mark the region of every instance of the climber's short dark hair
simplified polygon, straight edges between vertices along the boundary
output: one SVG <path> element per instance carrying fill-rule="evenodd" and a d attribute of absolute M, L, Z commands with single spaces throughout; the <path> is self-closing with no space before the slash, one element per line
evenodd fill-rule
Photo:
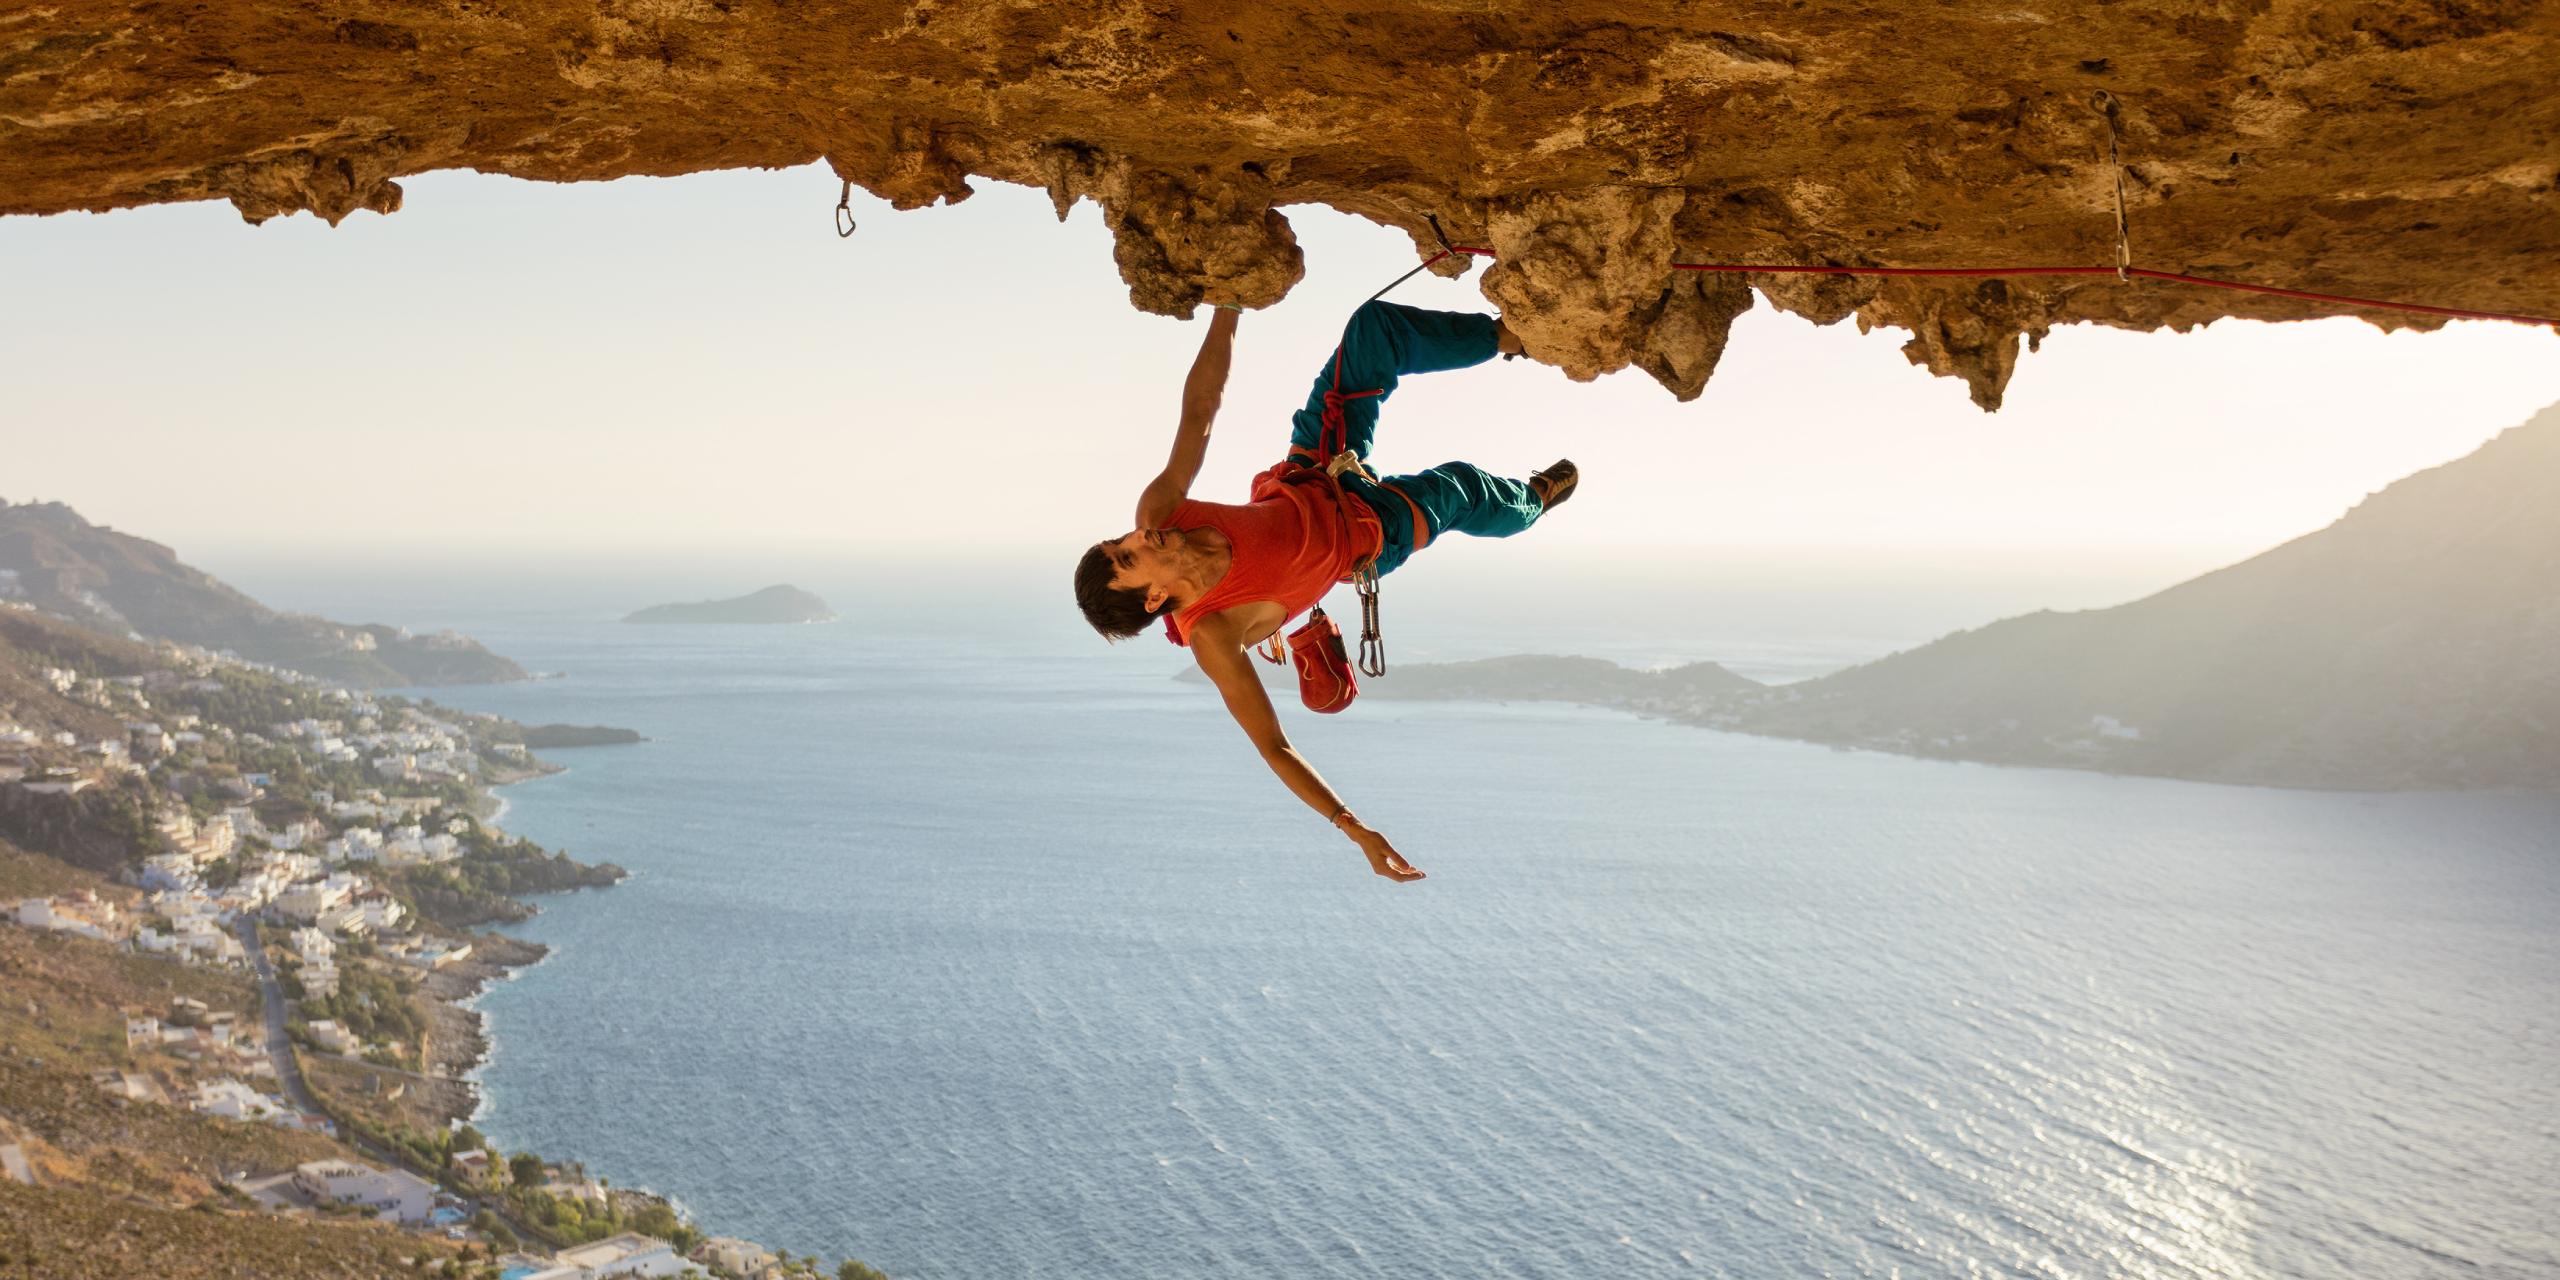
<path fill-rule="evenodd" d="M 1096 543 L 1085 552 L 1075 571 L 1075 592 L 1079 610 L 1098 633 L 1111 640 L 1133 637 L 1145 630 L 1170 607 L 1170 602 L 1153 610 L 1147 608 L 1144 589 L 1115 587 L 1110 584 L 1117 569 L 1102 543 Z"/>

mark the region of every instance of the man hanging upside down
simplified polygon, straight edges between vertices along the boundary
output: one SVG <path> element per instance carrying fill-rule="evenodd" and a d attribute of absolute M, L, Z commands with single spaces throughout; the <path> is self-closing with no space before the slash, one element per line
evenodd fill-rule
<path fill-rule="evenodd" d="M 1078 606 L 1095 629 L 1110 640 L 1135 636 L 1161 617 L 1174 644 L 1187 645 L 1269 767 L 1297 796 L 1360 846 L 1376 874 L 1401 882 L 1424 878 L 1382 835 L 1362 822 L 1288 741 L 1247 653 L 1310 608 L 1366 561 L 1383 577 L 1442 533 L 1502 538 L 1521 532 L 1572 493 L 1578 477 L 1573 463 L 1563 460 L 1521 482 L 1461 461 L 1375 481 L 1356 467 L 1324 479 L 1328 410 L 1339 414 L 1334 442 L 1363 463 L 1370 450 L 1379 407 L 1404 375 L 1462 368 L 1521 351 L 1518 340 L 1493 316 L 1427 311 L 1373 300 L 1356 311 L 1295 421 L 1289 459 L 1255 478 L 1247 505 L 1197 502 L 1186 495 L 1202 463 L 1229 370 L 1237 310 L 1218 308 L 1184 387 L 1180 423 L 1168 463 L 1137 500 L 1136 531 L 1087 549 L 1074 575 Z"/>

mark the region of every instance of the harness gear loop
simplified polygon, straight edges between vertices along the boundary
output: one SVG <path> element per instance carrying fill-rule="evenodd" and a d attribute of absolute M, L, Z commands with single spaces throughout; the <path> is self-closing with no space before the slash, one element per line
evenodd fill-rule
<path fill-rule="evenodd" d="M 2119 109 L 2117 101 L 2107 90 L 2101 89 L 2092 93 L 2091 106 L 2101 113 L 2107 123 L 2109 143 L 2109 162 L 2113 177 L 2115 216 L 2117 235 L 2115 271 L 2119 283 L 2130 283 L 2132 274 L 2125 192 L 2125 170 L 2120 159 Z"/>
<path fill-rule="evenodd" d="M 839 238 L 849 238 L 856 229 L 855 219 L 850 206 L 851 183 L 849 179 L 843 181 L 839 202 L 834 211 L 834 221 Z"/>
<path fill-rule="evenodd" d="M 1273 632 L 1253 651 L 1266 662 L 1273 665 L 1277 665 L 1287 662 L 1287 657 L 1283 636 L 1276 626 Z"/>

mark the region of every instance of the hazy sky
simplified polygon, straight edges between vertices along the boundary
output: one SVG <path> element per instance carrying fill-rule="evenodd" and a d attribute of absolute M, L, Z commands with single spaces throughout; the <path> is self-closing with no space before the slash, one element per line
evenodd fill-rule
<path fill-rule="evenodd" d="M 1051 555 L 1126 527 L 1136 491 L 1161 462 L 1199 325 L 1132 311 L 1090 203 L 1059 226 L 1042 193 L 990 184 L 961 206 L 897 215 L 857 194 L 862 230 L 841 242 L 828 229 L 836 183 L 811 169 L 557 186 L 457 173 L 409 179 L 406 211 L 328 227 L 305 215 L 252 229 L 220 203 L 0 222 L 0 418 L 8 441 L 0 497 L 58 499 L 201 560 L 375 554 L 589 558 L 701 552 Z M 1519 474 L 1569 453 L 1586 476 L 1576 506 L 1534 534 L 1540 555 L 1619 561 L 1645 555 L 2129 560 L 2192 572 L 2321 526 L 2392 478 L 2459 455 L 2560 396 L 2560 335 L 2487 323 L 2387 336 L 2349 318 L 2283 327 L 2227 322 L 2190 335 L 2063 329 L 2024 363 L 1998 416 L 1972 409 L 1962 385 L 1906 365 L 1898 333 L 1819 328 L 1761 309 L 1742 317 L 1715 383 L 1685 406 L 1634 372 L 1583 385 L 1524 361 L 1411 381 L 1386 411 L 1379 461 L 1405 470 L 1461 456 Z M 1310 277 L 1279 309 L 1249 315 L 1200 497 L 1229 499 L 1284 447 L 1288 419 L 1351 305 L 1415 260 L 1402 235 L 1313 207 L 1292 209 Z M 1485 308 L 1473 283 L 1420 278 L 1394 295 L 1408 304 Z"/>

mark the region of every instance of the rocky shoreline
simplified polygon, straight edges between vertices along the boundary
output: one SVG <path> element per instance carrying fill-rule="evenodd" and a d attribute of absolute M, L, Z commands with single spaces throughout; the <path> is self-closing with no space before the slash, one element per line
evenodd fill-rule
<path fill-rule="evenodd" d="M 429 1021 L 426 1064 L 427 1088 L 435 1097 L 424 1107 L 447 1125 L 467 1124 L 476 1118 L 483 1102 L 475 1074 L 486 1061 L 492 1042 L 486 1018 L 473 1003 L 492 984 L 509 979 L 513 972 L 539 963 L 549 952 L 543 945 L 488 932 L 472 934 L 474 950 L 471 958 L 428 974 L 417 991 L 427 1006 Z"/>

